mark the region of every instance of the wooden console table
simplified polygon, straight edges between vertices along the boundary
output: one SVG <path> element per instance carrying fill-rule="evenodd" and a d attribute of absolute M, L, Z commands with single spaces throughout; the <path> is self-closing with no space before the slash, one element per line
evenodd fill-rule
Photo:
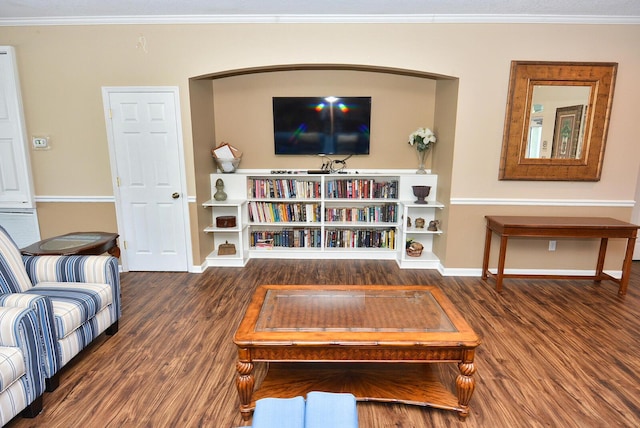
<path fill-rule="evenodd" d="M 549 217 L 527 216 L 486 216 L 486 233 L 482 273 L 482 278 L 486 280 L 490 276 L 496 278 L 496 291 L 501 291 L 504 278 L 537 278 L 560 279 L 592 279 L 598 282 L 602 280 L 610 280 L 619 284 L 618 295 L 626 295 L 637 231 L 640 226 L 607 217 Z M 509 237 L 562 238 L 600 238 L 601 240 L 595 275 L 546 275 L 524 274 L 504 274 L 507 243 Z M 620 280 L 602 271 L 609 238 L 622 238 L 627 239 L 627 246 Z M 493 232 L 501 237 L 497 273 L 493 274 L 488 269 L 491 241 Z"/>

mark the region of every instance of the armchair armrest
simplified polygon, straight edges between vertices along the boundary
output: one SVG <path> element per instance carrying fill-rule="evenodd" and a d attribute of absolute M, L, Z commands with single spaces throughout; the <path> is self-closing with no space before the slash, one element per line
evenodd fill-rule
<path fill-rule="evenodd" d="M 60 360 L 56 346 L 57 340 L 54 325 L 53 307 L 50 300 L 46 297 L 33 294 L 19 293 L 12 293 L 10 294 L 0 294 L 0 311 L 4 308 L 18 308 L 22 309 L 29 308 L 35 311 L 38 330 L 38 344 L 42 357 L 42 362 L 46 378 L 51 378 L 56 374 L 60 367 Z"/>
<path fill-rule="evenodd" d="M 39 337 L 37 322 L 37 315 L 32 309 L 0 307 L 0 346 L 15 347 L 19 348 L 24 356 L 24 362 L 27 379 L 24 383 L 27 396 L 27 402 L 30 403 L 43 394 L 45 387 L 45 377 L 38 343 Z"/>
<path fill-rule="evenodd" d="M 71 283 L 76 282 L 109 284 L 112 288 L 115 313 L 117 319 L 121 317 L 120 296 L 120 281 L 117 258 L 110 256 L 23 256 L 23 260 L 28 275 L 34 285 L 43 282 L 64 282 Z"/>

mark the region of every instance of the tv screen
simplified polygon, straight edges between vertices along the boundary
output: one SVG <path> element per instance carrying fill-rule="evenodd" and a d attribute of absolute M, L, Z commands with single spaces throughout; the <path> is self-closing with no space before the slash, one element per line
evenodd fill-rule
<path fill-rule="evenodd" d="M 370 136 L 371 97 L 273 97 L 273 111 L 275 150 L 275 155 L 315 155 L 319 154 L 350 155 L 358 155 L 369 154 Z"/>

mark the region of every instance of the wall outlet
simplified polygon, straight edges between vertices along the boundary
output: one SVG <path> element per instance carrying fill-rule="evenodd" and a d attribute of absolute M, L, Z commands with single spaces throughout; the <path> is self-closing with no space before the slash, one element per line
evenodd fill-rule
<path fill-rule="evenodd" d="M 556 242 L 558 242 L 554 240 L 550 240 L 549 243 L 549 251 L 555 251 L 556 249 Z"/>
<path fill-rule="evenodd" d="M 49 149 L 49 141 L 48 137 L 33 137 L 32 141 L 32 145 L 34 149 L 41 149 L 39 150 L 45 149 Z"/>

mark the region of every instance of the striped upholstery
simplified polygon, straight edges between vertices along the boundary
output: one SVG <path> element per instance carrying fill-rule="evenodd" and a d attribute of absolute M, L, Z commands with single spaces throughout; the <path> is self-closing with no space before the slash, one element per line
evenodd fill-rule
<path fill-rule="evenodd" d="M 0 307 L 0 423 L 5 424 L 43 394 L 45 386 L 45 378 L 39 345 L 39 336 L 38 317 L 34 310 L 21 308 L 6 308 Z"/>
<path fill-rule="evenodd" d="M 103 309 L 112 303 L 111 287 L 106 284 L 74 283 L 74 288 L 69 290 L 68 283 L 56 283 L 44 282 L 38 284 L 25 293 L 49 297 L 52 303 L 55 317 L 55 327 L 58 338 L 64 338 L 92 318 Z"/>
<path fill-rule="evenodd" d="M 30 288 L 32 284 L 25 270 L 21 254 L 17 246 L 5 229 L 0 226 L 0 292 L 5 293 L 14 293 L 24 291 Z"/>
<path fill-rule="evenodd" d="M 58 341 L 59 356 L 62 366 L 66 365 L 69 361 L 104 331 L 113 323 L 108 308 L 100 312 L 88 322 L 84 324 L 70 334 Z"/>
<path fill-rule="evenodd" d="M 56 339 L 52 333 L 54 330 L 54 323 L 53 308 L 51 300 L 41 296 L 23 293 L 16 293 L 12 294 L 4 294 L 0 295 L 0 307 L 31 308 L 36 312 L 40 336 L 40 343 L 45 374 L 47 378 L 52 377 L 62 365 L 59 361 L 59 353 Z"/>
<path fill-rule="evenodd" d="M 22 256 L 17 247 L 4 229 L 0 225 L 0 291 L 7 294 L 0 294 L 0 306 L 10 306 L 29 307 L 36 309 L 40 331 L 40 339 L 46 377 L 51 378 L 68 362 L 94 339 L 112 325 L 117 322 L 121 315 L 120 296 L 120 282 L 117 259 L 110 256 Z"/>
<path fill-rule="evenodd" d="M 109 256 L 22 256 L 30 283 L 37 285 L 42 282 L 61 282 L 66 284 L 77 283 L 108 284 L 111 288 L 112 301 L 111 312 L 114 322 L 121 317 L 120 296 L 120 280 L 117 259 Z"/>

